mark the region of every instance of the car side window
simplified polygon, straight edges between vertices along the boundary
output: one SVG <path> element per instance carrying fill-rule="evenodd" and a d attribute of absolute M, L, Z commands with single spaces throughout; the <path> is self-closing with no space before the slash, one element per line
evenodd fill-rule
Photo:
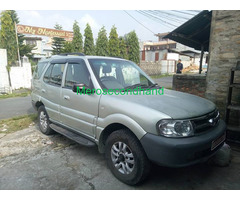
<path fill-rule="evenodd" d="M 50 83 L 56 85 L 61 86 L 62 78 L 63 73 L 65 64 L 54 64 L 52 70 L 50 78 Z"/>
<path fill-rule="evenodd" d="M 50 77 L 53 66 L 53 64 L 51 64 L 48 68 L 44 75 L 43 80 L 44 82 L 49 83 L 50 81 Z"/>
<path fill-rule="evenodd" d="M 78 63 L 68 63 L 66 74 L 65 83 L 65 87 L 68 88 L 72 88 L 74 84 L 86 84 L 84 85 L 89 86 L 90 82 L 89 76 L 91 75 L 89 73 L 87 67 L 84 61 L 82 61 Z"/>

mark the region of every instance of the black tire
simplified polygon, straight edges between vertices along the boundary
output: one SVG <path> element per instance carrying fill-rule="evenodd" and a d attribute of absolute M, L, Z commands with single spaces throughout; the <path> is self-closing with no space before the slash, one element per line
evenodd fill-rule
<path fill-rule="evenodd" d="M 107 161 L 108 166 L 115 177 L 121 181 L 129 185 L 135 185 L 140 183 L 148 176 L 150 169 L 150 163 L 139 141 L 136 137 L 130 130 L 126 129 L 122 129 L 113 132 L 108 138 L 106 142 L 106 146 L 105 153 Z M 118 148 L 122 150 L 124 145 L 125 150 L 121 152 L 122 151 L 116 151 Z M 116 166 L 120 167 L 118 170 Z M 126 157 L 124 155 L 130 155 Z"/>
<path fill-rule="evenodd" d="M 54 133 L 54 131 L 50 128 L 49 124 L 50 125 L 49 117 L 44 106 L 43 105 L 39 107 L 38 110 L 38 124 L 40 129 L 42 133 L 46 135 L 50 135 Z M 44 121 L 45 120 L 46 120 L 44 126 L 43 124 L 43 120 L 42 122 L 44 115 L 45 117 Z"/>

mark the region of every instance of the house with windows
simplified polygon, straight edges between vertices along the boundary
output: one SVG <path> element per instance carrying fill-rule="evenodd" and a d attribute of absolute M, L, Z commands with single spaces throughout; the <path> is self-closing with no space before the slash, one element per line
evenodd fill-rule
<path fill-rule="evenodd" d="M 24 39 L 24 44 L 27 44 L 35 46 L 36 47 L 32 50 L 33 56 L 33 60 L 37 62 L 38 61 L 42 58 L 49 57 L 52 55 L 52 50 L 53 50 L 51 46 L 52 45 L 52 41 L 51 38 L 47 37 L 37 37 L 25 36 Z"/>
<path fill-rule="evenodd" d="M 184 68 L 192 66 L 199 66 L 201 52 L 177 42 L 170 39 L 164 37 L 170 33 L 159 33 L 155 35 L 158 37 L 158 41 L 154 42 L 150 41 L 142 42 L 140 46 L 140 66 L 144 66 L 143 67 L 145 71 L 149 71 L 148 67 L 156 69 L 154 70 L 156 72 L 149 72 L 149 74 L 164 73 L 175 73 L 175 68 L 178 60 L 181 59 L 183 64 Z M 207 61 L 207 55 L 205 55 L 205 61 L 204 66 L 206 69 Z M 161 70 L 157 70 L 157 68 L 161 68 Z"/>
<path fill-rule="evenodd" d="M 188 62 L 192 64 L 199 65 L 200 55 L 200 51 L 198 51 L 190 47 L 184 45 L 177 42 L 163 37 L 165 36 L 169 34 L 170 33 L 159 33 L 155 35 L 159 38 L 157 42 L 146 41 L 148 42 L 143 42 L 140 55 L 141 61 L 156 62 L 163 60 L 173 60 L 178 61 L 176 60 L 181 59 L 184 63 L 186 60 L 186 64 L 187 66 Z"/>

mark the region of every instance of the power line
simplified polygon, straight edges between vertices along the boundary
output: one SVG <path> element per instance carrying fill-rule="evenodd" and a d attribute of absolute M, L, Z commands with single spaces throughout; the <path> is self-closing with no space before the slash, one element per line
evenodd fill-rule
<path fill-rule="evenodd" d="M 169 25 L 174 27 L 178 27 L 177 26 L 173 24 L 163 20 L 158 17 L 154 16 L 150 14 L 145 11 L 144 11 L 139 10 L 139 11 L 136 12 L 140 12 L 138 13 L 142 14 L 148 17 L 149 18 L 156 19 L 154 20 L 170 28 L 171 28 L 173 27 L 169 27 Z"/>
<path fill-rule="evenodd" d="M 163 20 L 162 17 L 157 16 L 156 14 L 152 14 L 151 11 L 144 11 L 146 10 L 142 11 L 142 12 L 151 17 L 156 19 L 157 20 L 162 22 L 171 26 L 177 27 L 176 23 L 175 25 L 174 22 L 171 21 L 171 24 L 170 22 Z"/>
<path fill-rule="evenodd" d="M 124 9 L 124 12 L 132 18 L 141 25 L 155 35 L 156 34 L 147 27 L 140 22 L 126 11 Z"/>
<path fill-rule="evenodd" d="M 170 16 L 174 16 L 178 18 L 179 19 L 180 18 L 185 20 L 189 20 L 191 18 L 189 18 L 175 14 L 166 12 L 167 11 L 158 11 L 160 12 Z"/>
<path fill-rule="evenodd" d="M 185 22 L 187 20 L 178 19 L 180 18 L 177 19 L 169 16 L 164 13 L 163 13 L 160 11 L 150 10 L 148 11 L 159 16 L 160 17 L 170 20 L 172 20 L 173 21 L 181 24 Z"/>

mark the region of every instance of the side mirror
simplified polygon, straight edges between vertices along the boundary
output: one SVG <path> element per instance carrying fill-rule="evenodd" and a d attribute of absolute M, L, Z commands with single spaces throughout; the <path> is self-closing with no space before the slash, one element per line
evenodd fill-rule
<path fill-rule="evenodd" d="M 78 94 L 78 93 L 82 94 L 86 94 L 90 95 L 90 94 L 94 93 L 91 88 L 90 88 L 84 84 L 74 84 L 72 90 L 74 92 Z"/>

